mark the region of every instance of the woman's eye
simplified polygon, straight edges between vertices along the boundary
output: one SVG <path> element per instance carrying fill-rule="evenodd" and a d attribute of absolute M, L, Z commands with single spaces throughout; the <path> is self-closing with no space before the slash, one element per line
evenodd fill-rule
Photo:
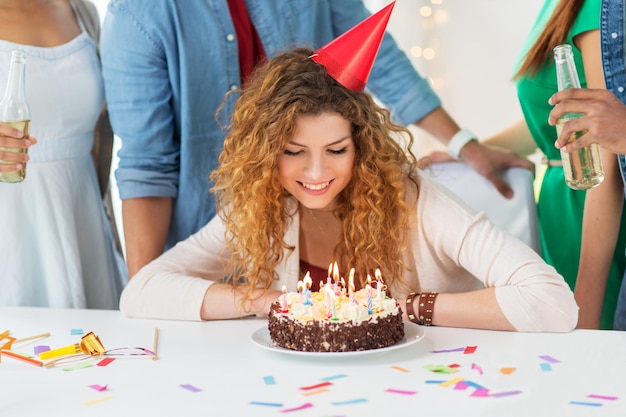
<path fill-rule="evenodd" d="M 337 150 L 329 149 L 329 151 L 331 154 L 338 155 L 346 153 L 348 148 L 346 147 L 342 148 Z"/>
<path fill-rule="evenodd" d="M 302 151 L 293 151 L 286 149 L 285 148 L 284 153 L 287 156 L 295 156 L 299 155 Z"/>

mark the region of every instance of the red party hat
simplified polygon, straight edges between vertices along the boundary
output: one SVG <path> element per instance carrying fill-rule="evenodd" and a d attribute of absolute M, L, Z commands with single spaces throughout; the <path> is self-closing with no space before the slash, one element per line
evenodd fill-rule
<path fill-rule="evenodd" d="M 352 90 L 359 91 L 363 90 L 368 79 L 385 32 L 386 27 L 396 0 L 378 12 L 370 16 L 346 32 L 319 49 L 313 54 L 312 59 L 316 62 L 326 67 L 328 74 L 345 87 Z"/>

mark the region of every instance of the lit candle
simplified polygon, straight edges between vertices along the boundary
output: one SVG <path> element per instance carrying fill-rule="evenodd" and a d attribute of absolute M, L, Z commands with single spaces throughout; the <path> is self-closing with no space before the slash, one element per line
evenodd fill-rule
<path fill-rule="evenodd" d="M 372 297 L 372 288 L 370 284 L 368 283 L 367 285 L 366 283 L 367 300 L 368 314 L 373 314 Z"/>
<path fill-rule="evenodd" d="M 340 292 L 342 296 L 344 296 L 346 292 L 345 285 L 345 281 L 343 277 L 341 279 L 341 287 Z"/>
<path fill-rule="evenodd" d="M 309 273 L 308 270 L 303 280 L 305 288 L 304 293 L 305 291 L 305 301 L 302 303 L 305 305 L 312 305 L 311 298 L 311 293 L 310 289 L 312 284 L 312 280 Z"/>
<path fill-rule="evenodd" d="M 334 288 L 334 292 L 336 296 L 340 296 L 339 279 L 339 275 L 338 266 L 336 262 L 335 262 L 333 266 L 333 272 Z"/>
<path fill-rule="evenodd" d="M 383 287 L 383 283 L 382 276 L 380 269 L 377 268 L 375 271 L 375 275 L 377 283 L 377 298 L 381 303 L 384 296 L 382 291 Z"/>
<path fill-rule="evenodd" d="M 281 312 L 288 312 L 288 306 L 286 298 L 287 294 L 287 289 L 285 285 L 282 286 L 282 291 L 283 293 L 280 298 L 281 298 Z"/>
<path fill-rule="evenodd" d="M 302 304 L 303 300 L 302 293 L 304 285 L 302 281 L 303 280 L 298 280 L 297 284 L 297 288 L 299 296 L 299 300 Z"/>
<path fill-rule="evenodd" d="M 333 266 L 332 261 L 329 265 L 327 277 L 327 283 L 331 283 L 331 279 L 332 267 Z"/>

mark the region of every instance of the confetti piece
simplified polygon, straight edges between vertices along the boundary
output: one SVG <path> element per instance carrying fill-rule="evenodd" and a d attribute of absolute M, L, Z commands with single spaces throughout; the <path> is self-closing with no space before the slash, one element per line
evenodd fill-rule
<path fill-rule="evenodd" d="M 39 345 L 33 347 L 34 353 L 34 355 L 38 356 L 41 352 L 49 351 L 50 349 L 50 347 L 46 345 Z"/>
<path fill-rule="evenodd" d="M 190 384 L 180 384 L 180 388 L 181 387 L 188 390 L 192 392 L 201 392 L 202 390 Z"/>
<path fill-rule="evenodd" d="M 436 350 L 430 351 L 433 353 L 443 353 L 456 352 L 460 352 L 465 351 L 466 348 L 464 347 L 458 347 L 460 348 L 448 349 L 440 350 Z"/>
<path fill-rule="evenodd" d="M 347 375 L 345 374 L 339 374 L 337 375 L 331 376 L 323 378 L 320 379 L 323 381 L 329 381 L 337 379 L 339 379 L 347 377 Z"/>
<path fill-rule="evenodd" d="M 303 395 L 308 396 L 320 394 L 326 392 L 330 391 L 329 390 L 328 388 L 319 388 L 321 389 L 309 391 L 305 393 L 303 393 Z"/>
<path fill-rule="evenodd" d="M 513 373 L 516 369 L 517 368 L 511 367 L 503 367 L 505 368 L 501 368 L 500 371 L 502 374 L 509 375 Z"/>
<path fill-rule="evenodd" d="M 474 397 L 485 397 L 489 396 L 489 390 L 485 388 L 481 388 L 477 389 L 469 396 Z"/>
<path fill-rule="evenodd" d="M 402 390 L 393 389 L 389 388 L 390 389 L 386 389 L 385 392 L 400 394 L 408 395 L 412 395 L 416 394 L 416 391 L 412 391 Z"/>
<path fill-rule="evenodd" d="M 347 400 L 349 401 L 335 402 L 331 402 L 331 404 L 336 406 L 343 405 L 359 403 L 367 402 L 367 399 L 363 398 L 357 398 L 359 399 Z"/>
<path fill-rule="evenodd" d="M 327 381 L 325 382 L 309 386 L 301 387 L 298 389 L 303 390 L 310 390 L 323 387 L 332 385 L 332 383 Z"/>
<path fill-rule="evenodd" d="M 446 381 L 444 380 L 426 380 L 425 383 L 428 384 L 440 384 Z"/>
<path fill-rule="evenodd" d="M 100 367 L 106 366 L 115 360 L 115 358 L 106 358 L 104 359 L 103 359 L 96 364 L 98 366 L 102 366 Z"/>
<path fill-rule="evenodd" d="M 425 365 L 424 368 L 432 372 L 437 373 L 443 373 L 445 374 L 454 373 L 458 371 L 456 368 L 450 368 L 449 366 L 445 365 L 439 365 L 433 364 L 435 365 Z"/>
<path fill-rule="evenodd" d="M 101 398 L 85 402 L 84 405 L 90 406 L 91 405 L 105 401 L 109 400 L 113 398 L 112 396 L 107 396 Z"/>
<path fill-rule="evenodd" d="M 463 354 L 472 354 L 476 351 L 477 347 L 478 346 L 467 346 L 464 350 Z"/>
<path fill-rule="evenodd" d="M 480 375 L 483 375 L 483 371 L 482 368 L 478 365 L 474 363 L 472 363 L 472 370 L 474 370 L 478 371 Z"/>
<path fill-rule="evenodd" d="M 495 393 L 489 394 L 490 397 L 501 397 L 515 395 L 522 393 L 522 391 L 518 390 L 513 390 L 515 391 L 510 391 Z"/>
<path fill-rule="evenodd" d="M 84 333 L 82 329 L 71 329 L 70 332 L 71 335 L 80 335 Z"/>
<path fill-rule="evenodd" d="M 286 409 L 281 410 L 281 413 L 296 411 L 298 411 L 304 409 L 313 407 L 313 404 L 310 403 L 306 403 L 298 407 Z"/>
<path fill-rule="evenodd" d="M 462 381 L 460 381 L 456 383 L 454 387 L 454 390 L 464 390 L 468 388 L 469 386 L 466 382 Z"/>
<path fill-rule="evenodd" d="M 618 397 L 614 396 L 607 396 L 601 395 L 591 394 L 586 397 L 591 398 L 600 399 L 613 401 L 618 399 Z"/>
<path fill-rule="evenodd" d="M 570 401 L 569 404 L 576 405 L 588 406 L 599 407 L 603 405 L 604 404 L 599 403 L 585 402 L 574 401 Z"/>
<path fill-rule="evenodd" d="M 275 380 L 273 376 L 265 376 L 263 377 L 265 385 L 272 385 L 276 384 Z"/>
<path fill-rule="evenodd" d="M 72 371 L 80 369 L 92 367 L 94 365 L 90 362 L 86 362 L 88 363 L 83 363 L 75 365 L 64 367 L 61 369 L 64 371 Z"/>
<path fill-rule="evenodd" d="M 94 389 L 100 392 L 108 390 L 107 389 L 107 385 L 102 386 L 97 384 L 91 384 L 93 385 L 89 385 L 89 387 Z"/>
<path fill-rule="evenodd" d="M 455 384 L 458 382 L 463 380 L 463 378 L 459 377 L 449 380 L 444 382 L 440 384 L 439 385 L 443 387 L 450 386 Z"/>
<path fill-rule="evenodd" d="M 398 371 L 407 373 L 410 372 L 410 371 L 404 368 L 397 366 L 392 366 L 392 368 L 398 370 Z"/>
<path fill-rule="evenodd" d="M 256 405 L 274 407 L 281 407 L 284 405 L 281 403 L 274 403 L 260 402 L 252 401 L 248 404 L 252 405 Z"/>
<path fill-rule="evenodd" d="M 465 382 L 468 386 L 473 387 L 478 389 L 485 388 L 485 387 L 472 381 L 466 380 Z"/>
<path fill-rule="evenodd" d="M 557 363 L 561 362 L 559 360 L 552 357 L 548 355 L 541 355 L 538 357 L 548 362 L 553 363 Z"/>
<path fill-rule="evenodd" d="M 550 363 L 544 363 L 546 362 L 540 364 L 540 366 L 542 371 L 552 371 L 552 367 L 551 367 Z"/>
<path fill-rule="evenodd" d="M 447 366 L 450 368 L 458 368 L 462 365 L 454 363 Z"/>

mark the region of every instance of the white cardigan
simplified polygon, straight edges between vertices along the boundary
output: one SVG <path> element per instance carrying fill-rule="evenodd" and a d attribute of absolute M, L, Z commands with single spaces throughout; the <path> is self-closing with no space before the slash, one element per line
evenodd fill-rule
<path fill-rule="evenodd" d="M 416 214 L 418 223 L 411 233 L 410 248 L 404 256 L 411 270 L 405 273 L 406 282 L 414 283 L 414 288 L 443 293 L 456 293 L 496 286 L 496 298 L 505 316 L 518 331 L 571 331 L 577 323 L 578 309 L 571 290 L 554 268 L 543 261 L 531 248 L 491 223 L 483 213 L 476 213 L 446 189 L 420 173 L 420 188 Z M 209 286 L 226 275 L 224 268 L 224 224 L 217 215 L 201 230 L 165 253 L 142 269 L 130 281 L 123 292 L 120 302 L 120 309 L 126 316 L 135 317 L 186 320 L 200 320 L 200 311 L 205 293 Z M 285 235 L 285 242 L 296 249 L 276 268 L 279 278 L 272 287 L 280 290 L 284 284 L 289 291 L 295 291 L 299 275 L 299 219 L 297 211 Z M 408 293 L 387 283 L 393 295 L 401 301 Z"/>

